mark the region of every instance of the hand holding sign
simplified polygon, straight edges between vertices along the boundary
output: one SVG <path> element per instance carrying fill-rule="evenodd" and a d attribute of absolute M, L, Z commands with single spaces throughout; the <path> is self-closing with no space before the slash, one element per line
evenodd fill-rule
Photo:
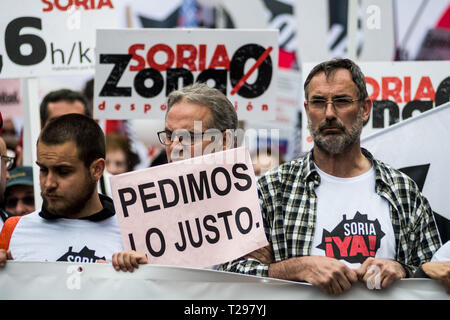
<path fill-rule="evenodd" d="M 376 276 L 379 280 L 373 285 L 368 284 L 369 288 L 371 286 L 376 289 L 386 288 L 396 281 L 402 278 L 406 278 L 406 273 L 404 269 L 401 264 L 396 261 L 391 260 L 387 259 L 375 258 L 367 258 L 361 266 L 356 271 L 358 275 L 359 280 L 368 283 L 369 281 L 373 281 L 372 277 Z M 376 270 L 379 271 L 375 273 L 371 270 Z"/>
<path fill-rule="evenodd" d="M 112 258 L 112 264 L 116 271 L 120 271 L 118 270 L 133 272 L 134 268 L 138 268 L 140 264 L 148 264 L 148 260 L 145 254 L 140 253 L 133 250 L 128 251 L 124 251 L 114 254 Z"/>
<path fill-rule="evenodd" d="M 318 287 L 327 294 L 337 295 L 342 293 L 351 289 L 353 284 L 358 281 L 357 275 L 355 271 L 344 264 L 344 263 L 333 258 L 320 256 L 303 256 L 290 258 L 270 265 L 269 272 L 269 277 L 277 278 L 296 281 L 306 281 Z"/>

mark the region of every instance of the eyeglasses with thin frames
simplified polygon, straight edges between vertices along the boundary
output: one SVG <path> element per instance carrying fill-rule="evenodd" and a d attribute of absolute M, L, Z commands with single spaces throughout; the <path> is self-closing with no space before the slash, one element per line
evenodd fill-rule
<path fill-rule="evenodd" d="M 328 107 L 326 106 L 331 103 L 335 109 L 336 110 L 342 110 L 350 106 L 355 102 L 357 101 L 361 101 L 363 99 L 342 98 L 337 98 L 330 101 L 328 101 L 324 99 L 312 99 L 307 101 L 307 105 L 312 109 L 317 110 L 324 110 Z"/>
<path fill-rule="evenodd" d="M 176 139 L 180 143 L 185 146 L 190 146 L 194 145 L 198 141 L 203 141 L 203 137 L 205 133 L 212 133 L 215 131 L 209 128 L 207 132 L 191 132 L 184 130 L 177 130 L 173 132 L 163 130 L 158 132 L 157 133 L 160 143 L 166 146 L 170 146 Z M 226 130 L 220 130 L 222 131 L 217 130 L 217 132 L 223 132 Z M 213 132 L 208 132 L 210 130 Z"/>

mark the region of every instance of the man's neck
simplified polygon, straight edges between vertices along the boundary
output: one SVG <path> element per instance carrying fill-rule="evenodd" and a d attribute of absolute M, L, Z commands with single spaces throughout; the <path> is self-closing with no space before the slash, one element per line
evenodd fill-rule
<path fill-rule="evenodd" d="M 96 213 L 100 212 L 103 208 L 103 206 L 100 200 L 97 190 L 95 190 L 92 194 L 92 196 L 88 201 L 83 209 L 80 213 L 79 218 L 87 217 Z"/>
<path fill-rule="evenodd" d="M 326 173 L 337 177 L 348 178 L 358 176 L 368 171 L 372 167 L 372 163 L 362 153 L 359 142 L 355 144 L 345 151 L 343 153 L 334 155 L 329 153 L 315 145 L 313 150 L 314 162 L 316 166 Z"/>

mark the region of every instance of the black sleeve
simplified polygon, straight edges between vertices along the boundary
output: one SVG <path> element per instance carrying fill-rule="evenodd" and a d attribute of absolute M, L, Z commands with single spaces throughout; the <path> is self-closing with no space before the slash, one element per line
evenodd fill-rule
<path fill-rule="evenodd" d="M 413 277 L 416 278 L 430 278 L 423 270 L 421 265 L 416 271 L 417 272 L 415 272 Z"/>
<path fill-rule="evenodd" d="M 9 216 L 3 209 L 0 209 L 0 218 L 1 218 L 4 223 Z"/>

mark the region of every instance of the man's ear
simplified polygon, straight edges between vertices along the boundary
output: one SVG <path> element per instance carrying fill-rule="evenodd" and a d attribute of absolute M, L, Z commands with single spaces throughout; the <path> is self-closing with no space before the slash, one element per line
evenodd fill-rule
<path fill-rule="evenodd" d="M 98 158 L 91 163 L 90 167 L 90 171 L 91 175 L 95 181 L 98 181 L 101 177 L 102 176 L 105 169 L 106 164 L 105 159 L 101 158 Z"/>
<path fill-rule="evenodd" d="M 228 129 L 227 129 L 223 132 L 223 150 L 228 150 L 234 147 L 234 136 L 232 130 Z"/>
<path fill-rule="evenodd" d="M 373 105 L 373 103 L 371 99 L 370 98 L 366 98 L 363 103 L 361 107 L 363 108 L 363 112 L 362 117 L 365 124 L 368 120 L 369 120 L 371 112 Z"/>

